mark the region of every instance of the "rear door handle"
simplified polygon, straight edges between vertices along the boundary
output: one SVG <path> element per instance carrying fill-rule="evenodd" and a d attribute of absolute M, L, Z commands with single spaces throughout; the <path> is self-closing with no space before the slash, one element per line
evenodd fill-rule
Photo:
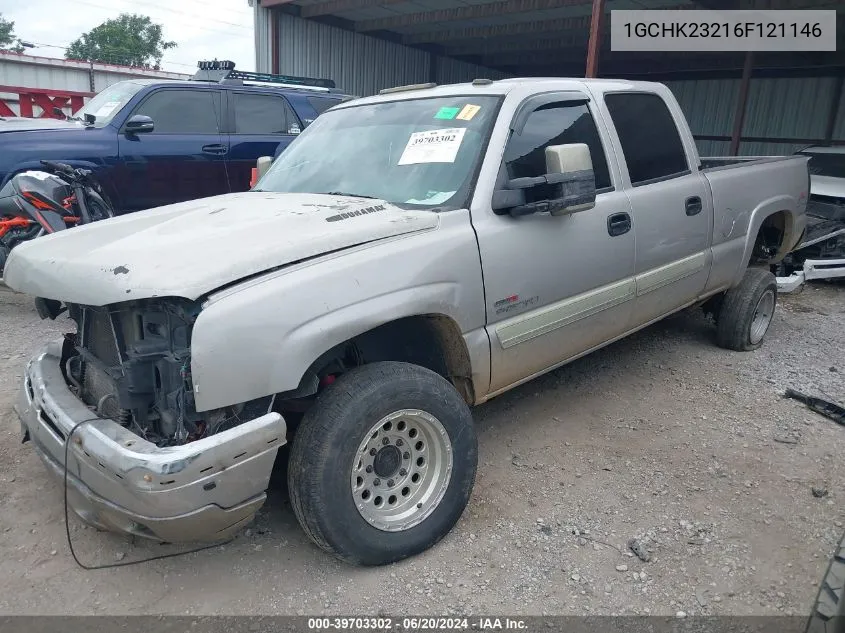
<path fill-rule="evenodd" d="M 617 236 L 622 235 L 630 231 L 632 224 L 631 216 L 626 212 L 609 215 L 607 219 L 607 228 L 610 236 Z"/>
<path fill-rule="evenodd" d="M 227 153 L 227 149 L 224 145 L 220 144 L 209 144 L 202 147 L 203 154 L 204 153 L 216 155 L 222 155 Z"/>
<path fill-rule="evenodd" d="M 685 206 L 686 216 L 692 216 L 696 215 L 702 211 L 702 203 L 701 198 L 697 196 L 693 196 L 686 199 Z"/>

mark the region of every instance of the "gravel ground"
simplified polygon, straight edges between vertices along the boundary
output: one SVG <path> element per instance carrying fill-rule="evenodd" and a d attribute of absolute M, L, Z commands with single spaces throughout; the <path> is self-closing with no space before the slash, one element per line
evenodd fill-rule
<path fill-rule="evenodd" d="M 66 545 L 60 486 L 52 481 L 29 446 L 20 444 L 19 427 L 11 408 L 24 363 L 46 337 L 61 333 L 63 325 L 39 321 L 29 299 L 0 289 L 0 614 L 407 614 L 460 613 L 556 614 L 761 615 L 808 614 L 829 556 L 843 531 L 844 429 L 779 395 L 787 387 L 845 400 L 845 327 L 845 287 L 818 284 L 782 301 L 764 347 L 753 353 L 730 353 L 714 346 L 714 328 L 697 312 L 683 313 L 476 408 L 480 447 L 479 474 L 471 504 L 454 531 L 430 552 L 395 565 L 373 569 L 353 568 L 329 558 L 309 542 L 298 527 L 283 489 L 275 490 L 255 523 L 229 544 L 197 553 L 123 568 L 87 571 L 75 565 Z M 152 545 L 88 529 L 72 518 L 71 533 L 78 556 L 87 565 L 121 562 L 172 551 L 172 546 Z M 627 548 L 637 538 L 649 561 L 644 563 Z"/>

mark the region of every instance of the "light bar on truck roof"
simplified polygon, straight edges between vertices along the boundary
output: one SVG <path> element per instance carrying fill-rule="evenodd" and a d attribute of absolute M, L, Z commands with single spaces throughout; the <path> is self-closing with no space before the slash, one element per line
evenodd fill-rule
<path fill-rule="evenodd" d="M 198 70 L 191 80 L 219 83 L 242 85 L 246 83 L 313 90 L 324 92 L 337 92 L 335 82 L 330 79 L 326 79 L 241 71 L 235 70 L 235 63 L 230 61 L 199 61 Z"/>

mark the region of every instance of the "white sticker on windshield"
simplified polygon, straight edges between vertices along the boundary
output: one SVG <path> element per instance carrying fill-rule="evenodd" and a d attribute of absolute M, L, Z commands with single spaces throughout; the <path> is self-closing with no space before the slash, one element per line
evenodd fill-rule
<path fill-rule="evenodd" d="M 95 117 L 107 117 L 120 105 L 120 101 L 115 101 L 111 102 L 108 102 L 102 105 L 94 114 Z"/>
<path fill-rule="evenodd" d="M 430 192 L 424 199 L 411 199 L 404 201 L 408 204 L 433 205 L 436 204 L 440 204 L 450 199 L 456 192 L 454 191 L 447 192 Z"/>
<path fill-rule="evenodd" d="M 447 128 L 413 133 L 410 138 L 399 161 L 398 165 L 407 165 L 427 163 L 454 163 L 465 133 L 465 128 Z"/>

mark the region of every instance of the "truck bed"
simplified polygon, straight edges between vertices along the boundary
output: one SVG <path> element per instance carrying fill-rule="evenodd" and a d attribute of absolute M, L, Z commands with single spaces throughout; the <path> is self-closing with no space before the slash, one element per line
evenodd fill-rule
<path fill-rule="evenodd" d="M 702 172 L 711 190 L 714 208 L 713 245 L 715 263 L 710 282 L 714 288 L 733 282 L 732 274 L 746 266 L 750 253 L 746 252 L 747 236 L 750 231 L 757 232 L 758 226 L 752 225 L 752 214 L 762 204 L 775 205 L 763 211 L 767 215 L 781 210 L 793 211 L 798 204 L 802 191 L 806 195 L 809 183 L 806 158 L 793 156 L 777 157 L 729 157 L 700 159 L 703 166 Z M 801 226 L 790 226 L 790 235 L 785 238 L 790 243 L 787 249 L 795 245 L 804 229 L 804 217 L 801 213 Z"/>

